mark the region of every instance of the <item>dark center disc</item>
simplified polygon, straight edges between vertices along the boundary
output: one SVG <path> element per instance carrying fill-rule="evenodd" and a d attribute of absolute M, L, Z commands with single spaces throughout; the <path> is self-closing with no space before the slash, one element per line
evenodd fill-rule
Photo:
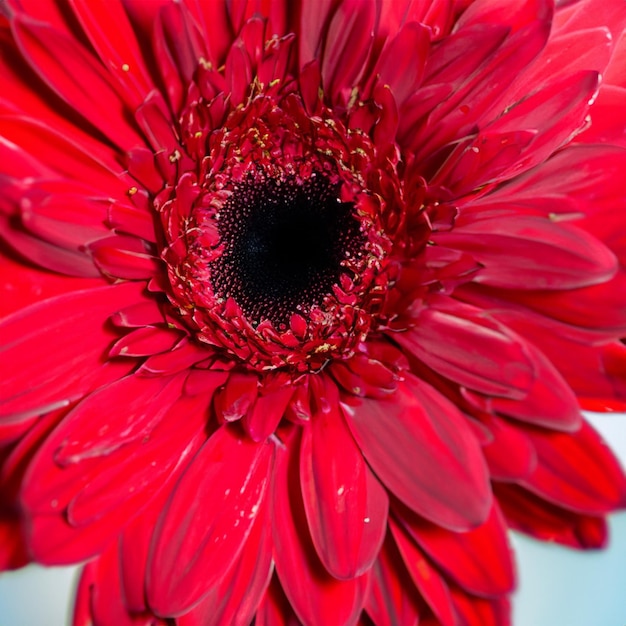
<path fill-rule="evenodd" d="M 356 256 L 362 253 L 365 241 L 351 203 L 342 203 L 338 198 L 338 186 L 333 184 L 323 175 L 315 174 L 299 185 L 295 180 L 250 180 L 238 186 L 220 213 L 218 228 L 224 248 L 222 256 L 210 266 L 212 283 L 217 296 L 234 298 L 251 322 L 256 323 L 268 319 L 276 326 L 286 324 L 294 312 L 305 313 L 314 305 L 319 305 L 325 296 L 332 294 L 332 288 L 345 270 L 340 263 L 348 256 Z"/>

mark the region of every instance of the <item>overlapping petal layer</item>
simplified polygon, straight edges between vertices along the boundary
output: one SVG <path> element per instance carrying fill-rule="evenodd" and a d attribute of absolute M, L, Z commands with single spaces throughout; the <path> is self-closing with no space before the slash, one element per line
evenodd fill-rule
<path fill-rule="evenodd" d="M 89 560 L 77 591 L 75 626 L 132 624 L 227 625 L 409 624 L 503 626 L 509 623 L 509 596 L 516 582 L 507 528 L 579 548 L 599 548 L 606 540 L 605 515 L 626 505 L 626 479 L 616 459 L 581 415 L 580 408 L 626 409 L 626 220 L 624 216 L 626 14 L 619 0 L 431 0 L 167 1 L 7 0 L 0 8 L 0 104 L 0 496 L 0 568 L 18 567 L 30 558 L 49 564 Z"/>

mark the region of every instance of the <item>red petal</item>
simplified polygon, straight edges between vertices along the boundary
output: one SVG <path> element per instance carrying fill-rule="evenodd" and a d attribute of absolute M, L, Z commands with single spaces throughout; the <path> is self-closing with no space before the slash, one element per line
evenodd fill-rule
<path fill-rule="evenodd" d="M 203 411 L 197 408 L 193 412 L 188 401 L 170 412 L 154 430 L 144 416 L 142 429 L 135 429 L 135 439 L 128 438 L 127 423 L 122 419 L 104 424 L 81 412 L 81 405 L 67 416 L 39 448 L 24 477 L 21 496 L 22 504 L 27 517 L 30 548 L 40 561 L 46 563 L 66 563 L 85 559 L 99 552 L 159 489 L 165 488 L 177 464 L 196 448 L 205 424 Z M 83 449 L 61 465 L 56 461 L 69 437 L 75 437 L 67 446 L 75 451 L 80 442 Z M 111 442 L 108 446 L 105 439 L 99 446 L 97 430 L 107 429 Z M 159 404 L 148 404 L 145 416 L 164 411 Z M 185 424 L 172 436 L 170 432 L 185 410 Z M 105 399 L 113 409 L 120 400 L 113 395 Z M 165 392 L 162 396 L 166 411 L 172 403 Z M 127 418 L 125 410 L 118 409 L 115 414 Z M 119 385 L 112 385 L 108 387 L 114 395 Z M 176 390 L 176 384 L 170 384 L 168 391 Z M 117 433 L 120 442 L 113 442 Z M 146 391 L 136 384 L 136 390 Z"/>
<path fill-rule="evenodd" d="M 342 405 L 350 429 L 365 457 L 385 486 L 413 510 L 431 521 L 451 530 L 465 530 L 483 523 L 487 517 L 491 506 L 491 495 L 487 471 L 480 447 L 469 425 L 457 408 L 432 388 L 409 374 L 391 400 L 346 399 Z"/>
<path fill-rule="evenodd" d="M 274 577 L 260 605 L 256 615 L 256 626 L 302 626 L 302 624 L 295 614 L 276 577 Z"/>
<path fill-rule="evenodd" d="M 141 365 L 139 371 L 151 374 L 168 374 L 173 373 L 191 368 L 195 364 L 207 358 L 211 354 L 206 348 L 195 343 L 186 337 L 178 343 L 172 350 L 151 356 Z M 191 387 L 191 385 L 186 385 L 186 390 Z M 191 377 L 187 383 L 192 382 Z M 220 386 L 224 381 L 225 379 L 221 381 Z"/>
<path fill-rule="evenodd" d="M 31 262 L 53 272 L 81 278 L 99 277 L 100 273 L 94 263 L 83 251 L 71 250 L 43 240 L 38 236 L 33 236 L 24 230 L 12 224 L 0 215 L 0 228 L 3 232 L 2 237 L 3 242 L 26 259 Z"/>
<path fill-rule="evenodd" d="M 105 455 L 129 442 L 140 438 L 156 424 L 180 395 L 184 376 L 147 378 L 132 374 L 98 390 L 83 400 L 65 419 L 48 444 L 56 462 L 61 465 L 69 465 L 91 457 Z"/>
<path fill-rule="evenodd" d="M 110 229 L 104 225 L 110 203 L 108 200 L 91 198 L 75 193 L 64 193 L 53 188 L 48 192 L 39 185 L 23 194 L 21 202 L 21 215 L 22 223 L 27 230 L 47 241 L 62 247 L 84 252 L 84 245 L 95 239 L 111 235 Z"/>
<path fill-rule="evenodd" d="M 500 598 L 489 601 L 469 595 L 459 589 L 451 588 L 453 603 L 459 619 L 464 626 L 511 626 L 511 609 L 508 597 Z"/>
<path fill-rule="evenodd" d="M 393 0 L 381 3 L 380 12 L 379 34 L 384 35 L 395 32 L 403 23 L 414 21 L 429 26 L 433 40 L 437 40 L 449 34 L 450 29 L 453 25 L 453 4 L 448 0 Z"/>
<path fill-rule="evenodd" d="M 56 177 L 77 183 L 84 187 L 96 189 L 98 197 L 121 196 L 133 185 L 133 180 L 124 174 L 123 170 L 116 160 L 112 149 L 77 130 L 66 130 L 65 134 L 61 134 L 60 128 L 46 117 L 47 123 L 24 116 L 21 111 L 16 114 L 4 115 L 0 116 L 0 133 L 5 140 L 0 147 L 0 152 L 9 164 L 17 158 L 24 158 L 27 153 L 33 162 L 30 167 L 30 172 L 26 175 L 31 177 L 43 168 L 39 175 L 47 178 Z M 17 150 L 15 146 L 23 148 L 23 151 Z M 3 167 L 5 173 L 12 172 Z M 52 177 L 47 173 L 52 171 Z"/>
<path fill-rule="evenodd" d="M 234 35 L 228 13 L 228 4 L 220 2 L 198 2 L 193 0 L 185 3 L 189 11 L 198 13 L 196 19 L 203 33 L 203 38 L 209 50 L 210 55 L 210 59 L 215 67 L 219 67 L 223 64 L 227 52 L 234 38 Z"/>
<path fill-rule="evenodd" d="M 233 421 L 241 419 L 248 412 L 255 401 L 258 393 L 259 381 L 256 375 L 242 372 L 235 372 L 230 374 L 228 380 L 215 397 L 215 406 L 216 414 L 221 418 L 227 421 Z"/>
<path fill-rule="evenodd" d="M 589 514 L 604 514 L 626 504 L 626 478 L 619 462 L 601 438 L 587 422 L 583 422 L 582 428 L 576 433 L 566 434 L 529 429 L 528 433 L 537 452 L 538 464 L 534 474 L 520 483 L 537 494 L 561 506 L 577 512 Z"/>
<path fill-rule="evenodd" d="M 476 0 L 468 4 L 467 8 L 461 15 L 455 25 L 455 29 L 464 29 L 477 24 L 508 24 L 514 32 L 528 23 L 540 17 L 544 19 L 552 17 L 553 11 L 551 5 L 540 0 Z"/>
<path fill-rule="evenodd" d="M 496 417 L 490 417 L 486 424 L 484 419 L 481 420 L 493 437 L 493 441 L 483 446 L 483 453 L 488 464 L 491 477 L 496 480 L 517 480 L 528 477 L 536 468 L 537 460 L 535 450 L 526 434 L 519 428 L 509 424 L 506 420 Z"/>
<path fill-rule="evenodd" d="M 612 144 L 626 147 L 626 118 L 622 114 L 626 106 L 626 88 L 619 86 L 603 84 L 591 110 L 592 124 L 576 139 L 591 144 Z"/>
<path fill-rule="evenodd" d="M 27 265 L 4 246 L 0 246 L 0 274 L 3 278 L 0 282 L 0 319 L 34 304 L 62 294 L 94 287 L 100 287 L 104 284 L 101 278 L 95 280 L 91 279 L 76 278 L 55 274 Z"/>
<path fill-rule="evenodd" d="M 342 101 L 342 96 L 348 95 L 362 72 L 373 41 L 373 34 L 376 6 L 370 2 L 362 3 L 357 0 L 346 0 L 339 5 L 330 22 L 324 48 L 322 66 L 322 74 L 324 87 L 331 99 L 336 103 Z M 347 94 L 341 93 L 347 90 Z"/>
<path fill-rule="evenodd" d="M 419 614 L 417 601 L 418 592 L 409 582 L 409 573 L 406 569 L 399 552 L 390 534 L 388 534 L 377 559 L 372 569 L 371 578 L 371 586 L 366 605 L 366 611 L 377 626 L 417 626 Z"/>
<path fill-rule="evenodd" d="M 226 574 L 241 553 L 263 500 L 272 467 L 273 445 L 257 444 L 238 434 L 236 429 L 229 426 L 223 426 L 213 434 L 188 466 L 175 488 L 156 528 L 152 553 L 147 576 L 147 592 L 150 605 L 160 615 L 179 615 L 192 607 Z"/>
<path fill-rule="evenodd" d="M 574 145 L 556 154 L 540 166 L 518 177 L 481 199 L 479 205 L 500 204 L 516 207 L 529 207 L 542 215 L 567 216 L 579 217 L 574 214 L 591 215 L 605 211 L 613 212 L 616 202 L 620 202 L 623 194 L 623 184 L 620 175 L 626 168 L 626 149 L 612 146 L 596 146 Z"/>
<path fill-rule="evenodd" d="M 614 44 L 609 29 L 616 25 L 616 21 L 610 19 L 600 23 L 595 27 L 590 23 L 587 15 L 587 24 L 581 25 L 581 30 L 566 29 L 570 32 L 559 32 L 552 36 L 544 49 L 534 63 L 524 75 L 519 91 L 522 96 L 524 89 L 531 85 L 543 85 L 553 83 L 568 75 L 572 75 L 579 71 L 588 70 L 596 71 L 604 75 Z"/>
<path fill-rule="evenodd" d="M 109 625 L 124 626 L 166 626 L 166 622 L 161 620 L 150 614 L 132 614 L 124 602 L 120 577 L 119 547 L 116 541 L 95 560 L 87 564 L 82 573 L 77 592 L 77 598 L 73 622 L 73 626 Z"/>
<path fill-rule="evenodd" d="M 528 534 L 542 541 L 559 543 L 573 548 L 582 549 L 602 548 L 606 545 L 608 534 L 606 522 L 603 517 L 581 515 L 558 507 L 549 503 L 521 488 L 515 485 L 505 485 L 495 483 L 494 491 L 510 526 L 514 529 Z"/>
<path fill-rule="evenodd" d="M 0 514 L 0 572 L 16 569 L 22 567 L 28 563 L 30 559 L 24 539 L 21 524 L 22 520 L 16 515 L 2 511 Z"/>
<path fill-rule="evenodd" d="M 390 520 L 390 529 L 400 553 L 413 581 L 437 618 L 442 626 L 456 626 L 457 622 L 451 599 L 450 590 L 444 579 L 426 558 L 420 549 L 405 533 L 403 529 L 392 520 Z"/>
<path fill-rule="evenodd" d="M 372 358 L 368 355 L 361 353 L 344 362 L 337 361 L 329 365 L 329 370 L 334 379 L 340 384 L 343 389 L 354 395 L 378 398 L 387 397 L 394 392 L 397 387 L 398 377 L 385 365 L 375 358 Z"/>
<path fill-rule="evenodd" d="M 107 1 L 106 5 L 85 0 L 71 0 L 72 8 L 103 63 L 122 87 L 121 92 L 130 106 L 134 107 L 143 101 L 153 86 L 152 81 L 144 64 L 136 37 L 124 8 L 123 2 L 119 0 Z"/>
<path fill-rule="evenodd" d="M 620 270 L 612 281 L 572 291 L 555 291 L 523 292 L 519 290 L 502 292 L 503 298 L 525 307 L 538 314 L 574 327 L 581 327 L 612 338 L 618 337 L 626 332 L 626 313 L 621 296 L 626 288 L 626 271 Z"/>
<path fill-rule="evenodd" d="M 330 400 L 327 410 L 318 411 L 308 427 L 304 428 L 300 453 L 300 471 L 303 502 L 313 543 L 322 562 L 331 575 L 340 579 L 351 579 L 367 571 L 373 563 L 383 542 L 387 524 L 388 499 L 386 493 L 365 462 L 342 418 L 337 398 Z"/>
<path fill-rule="evenodd" d="M 548 376 L 544 390 L 551 390 L 552 401 L 541 400 L 526 413 L 546 411 L 547 406 L 559 407 L 563 398 L 570 397 L 568 401 L 572 411 L 577 411 L 576 398 L 571 400 L 571 389 L 579 399 L 585 398 L 596 405 L 617 406 L 626 398 L 626 346 L 610 338 L 617 336 L 620 332 L 608 325 L 589 329 L 577 327 L 545 317 L 533 311 L 501 298 L 487 291 L 472 289 L 471 295 L 465 290 L 463 297 L 482 307 L 491 309 L 497 318 L 536 345 L 541 345 L 542 352 L 552 365 L 543 374 Z M 562 377 L 561 382 L 554 376 L 555 368 Z M 569 295 L 575 301 L 579 294 L 575 292 Z M 604 313 L 606 307 L 595 307 Z M 517 410 L 527 405 L 522 402 Z M 567 386 L 572 388 L 566 392 Z"/>
<path fill-rule="evenodd" d="M 278 426 L 283 417 L 294 392 L 294 388 L 290 385 L 272 391 L 266 394 L 257 397 L 253 407 L 243 417 L 243 425 L 247 432 L 254 441 L 263 441 L 273 433 Z"/>
<path fill-rule="evenodd" d="M 455 197 L 470 194 L 485 185 L 495 183 L 510 178 L 520 167 L 521 156 L 536 137 L 538 131 L 513 129 L 509 132 L 492 132 L 488 130 L 468 137 L 458 142 L 430 182 L 434 185 L 441 185 L 451 190 Z"/>
<path fill-rule="evenodd" d="M 56 93 L 122 149 L 127 149 L 142 144 L 141 136 L 136 132 L 135 128 L 127 123 L 128 113 L 109 77 L 91 55 L 74 40 L 47 25 L 43 25 L 19 14 L 15 14 L 12 19 L 12 26 L 16 43 L 24 56 L 35 70 Z"/>
<path fill-rule="evenodd" d="M 473 76 L 478 76 L 484 66 L 504 42 L 509 32 L 503 22 L 490 25 L 476 25 L 462 29 L 450 35 L 438 46 L 434 48 L 428 59 L 426 70 L 426 82 L 434 84 L 452 84 L 455 94 L 462 87 L 463 83 Z"/>
<path fill-rule="evenodd" d="M 311 3 L 303 3 L 300 11 L 299 32 L 301 35 L 299 38 L 299 60 L 300 68 L 309 63 L 319 58 L 321 39 L 323 35 L 333 8 L 333 4 L 332 0 L 320 0 L 319 2 Z"/>
<path fill-rule="evenodd" d="M 238 41 L 231 47 L 226 61 L 225 74 L 232 102 L 234 106 L 240 106 L 244 101 L 249 89 L 252 79 L 252 64 L 243 42 Z"/>
<path fill-rule="evenodd" d="M 92 479 L 69 504 L 67 514 L 68 521 L 75 526 L 89 524 L 100 519 L 114 510 L 128 509 L 130 516 L 153 495 L 159 491 L 177 468 L 186 462 L 204 442 L 206 398 L 182 398 L 168 410 L 167 414 L 154 430 L 129 446 L 102 460 L 97 471 L 90 467 Z"/>
<path fill-rule="evenodd" d="M 451 232 L 437 234 L 436 241 L 442 245 L 468 253 L 484 266 L 477 274 L 474 280 L 492 286 L 516 289 L 572 289 L 604 282 L 614 276 L 618 264 L 613 253 L 597 239 L 583 230 L 571 225 L 531 216 L 483 219 L 464 224 L 458 224 Z"/>
<path fill-rule="evenodd" d="M 169 352 L 180 339 L 180 333 L 167 328 L 160 328 L 152 326 L 146 326 L 132 331 L 116 342 L 109 352 L 109 357 L 122 356 L 136 357 L 139 356 L 146 356 L 167 351 Z"/>
<path fill-rule="evenodd" d="M 507 397 L 519 400 L 525 397 L 533 382 L 534 374 L 534 364 L 529 357 L 525 342 L 481 310 L 444 297 L 437 297 L 430 300 L 430 306 L 420 312 L 416 326 L 408 332 L 394 335 L 396 341 L 435 371 L 459 384 L 487 394 Z"/>
<path fill-rule="evenodd" d="M 156 239 L 154 223 L 154 217 L 150 212 L 130 203 L 117 201 L 111 203 L 110 209 L 107 222 L 110 227 L 120 233 L 129 234 L 151 243 L 156 243 Z M 139 196 L 136 193 L 131 196 L 133 200 Z M 164 183 L 161 181 L 159 187 Z"/>
<path fill-rule="evenodd" d="M 147 562 L 154 528 L 169 494 L 169 489 L 164 489 L 155 496 L 141 512 L 142 513 L 129 522 L 120 534 L 119 542 L 120 564 L 120 575 L 124 602 L 132 612 L 141 612 L 147 610 L 147 603 L 145 595 L 145 582 Z"/>
<path fill-rule="evenodd" d="M 274 555 L 277 573 L 291 605 L 305 626 L 350 626 L 356 623 L 363 606 L 367 589 L 367 577 L 363 576 L 347 581 L 339 581 L 329 575 L 319 561 L 308 531 L 308 526 L 300 494 L 298 459 L 298 442 L 296 437 L 292 437 L 285 445 L 277 448 L 277 467 L 274 475 L 273 522 Z"/>
<path fill-rule="evenodd" d="M 581 415 L 576 397 L 569 386 L 552 364 L 542 353 L 529 344 L 528 351 L 534 363 L 535 369 L 535 378 L 526 398 L 522 401 L 517 401 L 505 398 L 494 398 L 486 400 L 490 410 L 496 412 L 537 425 L 564 431 L 572 431 L 578 428 L 581 422 Z"/>
<path fill-rule="evenodd" d="M 379 76 L 380 84 L 389 86 L 394 96 L 396 103 L 399 109 L 408 97 L 414 93 L 422 80 L 425 64 L 430 46 L 430 30 L 425 26 L 416 22 L 409 22 L 402 27 L 393 38 L 388 41 L 383 50 L 377 65 L 377 71 L 372 73 Z"/>
<path fill-rule="evenodd" d="M 498 506 L 494 504 L 488 519 L 484 524 L 472 530 L 461 533 L 451 532 L 428 522 L 403 509 L 397 511 L 401 521 L 408 532 L 427 554 L 459 585 L 471 593 L 483 596 L 493 597 L 509 593 L 515 588 L 515 574 L 512 550 L 508 540 L 507 527 Z"/>
<path fill-rule="evenodd" d="M 137 328 L 152 325 L 157 325 L 166 321 L 166 319 L 160 308 L 158 301 L 155 299 L 146 299 L 131 305 L 115 313 L 111 318 L 112 323 L 117 326 L 129 328 Z"/>
<path fill-rule="evenodd" d="M 152 253 L 145 242 L 134 237 L 121 235 L 106 238 L 90 243 L 89 248 L 96 264 L 103 273 L 114 278 L 120 278 L 128 280 L 142 280 L 149 279 L 158 274 L 161 269 L 160 261 Z"/>
<path fill-rule="evenodd" d="M 115 336 L 105 325 L 107 319 L 116 311 L 140 299 L 141 286 L 129 284 L 120 284 L 62 295 L 32 306 L 5 319 L 0 325 L 0 410 L 3 415 L 28 417 L 68 403 L 79 398 L 92 388 L 95 380 L 101 381 L 106 348 Z"/>
<path fill-rule="evenodd" d="M 626 24 L 626 15 L 623 10 L 621 3 L 606 2 L 602 0 L 581 0 L 562 10 L 557 12 L 555 16 L 555 25 L 560 33 L 574 32 L 581 29 L 606 26 L 610 29 L 615 38 L 622 33 Z"/>
<path fill-rule="evenodd" d="M 216 626 L 230 624 L 246 626 L 252 622 L 260 602 L 269 584 L 272 571 L 272 546 L 270 508 L 267 498 L 261 505 L 261 509 L 252 527 L 249 538 L 239 557 L 232 568 L 198 605 L 189 612 L 177 619 L 177 626 Z"/>
<path fill-rule="evenodd" d="M 536 138 L 524 151 L 522 157 L 515 169 L 518 173 L 540 164 L 556 150 L 573 138 L 584 127 L 586 114 L 598 91 L 600 78 L 598 72 L 587 68 L 583 70 L 560 78 L 552 72 L 548 83 L 540 87 L 535 82 L 524 82 L 521 92 L 513 94 L 508 93 L 506 98 L 493 104 L 483 115 L 486 122 L 496 117 L 495 121 L 488 123 L 486 127 L 489 131 L 499 133 L 523 130 L 536 131 Z M 503 115 L 499 114 L 503 110 L 507 111 Z"/>
<path fill-rule="evenodd" d="M 452 95 L 433 110 L 423 131 L 413 137 L 411 145 L 418 149 L 417 157 L 425 160 L 442 146 L 473 132 L 477 122 L 492 105 L 494 93 L 504 92 L 516 77 L 544 46 L 550 32 L 550 16 L 542 16 L 527 24 L 510 36 L 508 28 L 500 23 L 488 26 L 481 24 L 462 29 L 442 42 L 437 55 L 433 53 L 427 67 L 427 74 L 434 75 L 425 81 L 426 85 L 456 81 Z"/>

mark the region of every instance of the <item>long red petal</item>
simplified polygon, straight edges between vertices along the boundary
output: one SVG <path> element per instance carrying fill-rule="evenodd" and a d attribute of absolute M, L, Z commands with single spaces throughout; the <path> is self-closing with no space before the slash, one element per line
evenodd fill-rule
<path fill-rule="evenodd" d="M 393 336 L 397 342 L 437 372 L 457 383 L 491 396 L 502 396 L 519 400 L 525 397 L 533 382 L 534 374 L 534 365 L 528 354 L 524 341 L 483 311 L 443 297 L 438 297 L 431 302 L 429 307 L 420 312 L 416 326 L 406 333 L 399 333 Z"/>
<path fill-rule="evenodd" d="M 147 94 L 154 86 L 145 66 L 138 43 L 121 0 L 108 1 L 106 5 L 85 0 L 71 0 L 72 8 L 103 63 L 122 87 L 122 94 L 130 106 L 135 106 L 144 100 Z"/>
<path fill-rule="evenodd" d="M 239 434 L 237 428 L 223 426 L 213 434 L 191 462 L 175 487 L 156 528 L 153 549 L 147 575 L 147 592 L 150 605 L 160 615 L 180 615 L 194 606 L 227 572 L 241 553 L 265 495 L 273 460 L 273 445 L 256 443 Z"/>
<path fill-rule="evenodd" d="M 466 530 L 484 522 L 491 507 L 491 495 L 487 471 L 480 447 L 468 423 L 455 406 L 429 386 L 408 374 L 391 400 L 346 399 L 342 405 L 348 425 L 369 464 L 385 486 L 413 510 L 431 521 L 451 530 Z"/>
<path fill-rule="evenodd" d="M 269 584 L 272 571 L 272 540 L 269 498 L 265 498 L 244 548 L 232 568 L 197 606 L 177 619 L 177 626 L 248 626 L 252 622 L 259 604 Z"/>
<path fill-rule="evenodd" d="M 598 434 L 586 421 L 578 432 L 567 434 L 529 429 L 528 433 L 537 452 L 538 462 L 535 472 L 520 483 L 532 491 L 556 504 L 580 513 L 589 514 L 601 514 L 626 506 L 626 478 L 619 462 Z"/>
<path fill-rule="evenodd" d="M 522 488 L 512 484 L 501 484 L 495 483 L 494 491 L 511 528 L 528 534 L 542 541 L 555 542 L 572 548 L 583 549 L 595 549 L 605 547 L 608 536 L 608 531 L 605 518 L 601 516 L 583 515 L 566 510 L 548 502 Z"/>
<path fill-rule="evenodd" d="M 441 245 L 470 254 L 483 266 L 476 276 L 475 281 L 497 287 L 516 289 L 573 289 L 601 283 L 611 278 L 617 270 L 617 261 L 613 253 L 594 237 L 576 226 L 555 222 L 545 218 L 529 216 L 512 217 L 507 218 L 482 219 L 466 224 L 459 224 L 452 232 L 438 234 L 436 240 Z"/>
<path fill-rule="evenodd" d="M 274 552 L 277 574 L 292 607 L 305 626 L 315 626 L 322 624 L 329 626 L 352 626 L 356 623 L 363 606 L 367 589 L 367 575 L 345 581 L 336 580 L 327 572 L 319 560 L 310 537 L 299 485 L 299 443 L 296 437 L 291 437 L 285 444 L 278 447 L 273 489 L 273 528 Z"/>
<path fill-rule="evenodd" d="M 495 597 L 511 592 L 515 586 L 515 576 L 512 549 L 507 536 L 507 527 L 498 506 L 495 503 L 486 522 L 477 528 L 463 533 L 454 533 L 426 521 L 405 510 L 395 509 L 402 523 L 411 536 L 438 565 L 444 571 L 462 587 L 471 593 L 488 597 Z"/>
<path fill-rule="evenodd" d="M 68 403 L 79 398 L 92 388 L 94 379 L 98 379 L 106 357 L 106 349 L 116 335 L 106 325 L 106 321 L 113 313 L 141 299 L 141 285 L 120 284 L 75 292 L 50 299 L 13 314 L 0 323 L 0 415 L 27 417 Z"/>
<path fill-rule="evenodd" d="M 73 626 L 166 626 L 166 622 L 154 617 L 151 613 L 137 614 L 132 614 L 124 602 L 120 577 L 119 547 L 116 541 L 95 560 L 87 564 L 82 573 L 77 592 L 77 597 L 73 620 Z"/>
<path fill-rule="evenodd" d="M 450 590 L 448 585 L 443 577 L 426 557 L 420 548 L 409 538 L 404 530 L 394 521 L 390 521 L 390 529 L 393 537 L 413 581 L 437 618 L 442 626 L 456 626 L 457 622 L 451 599 Z"/>
<path fill-rule="evenodd" d="M 304 428 L 300 453 L 300 473 L 303 500 L 312 539 L 320 559 L 331 574 L 340 579 L 351 579 L 368 570 L 374 561 L 384 538 L 387 522 L 388 499 L 385 491 L 366 464 L 343 419 L 336 399 L 330 400 L 328 409 L 318 411 L 308 426 Z"/>
<path fill-rule="evenodd" d="M 408 583 L 409 573 L 406 569 L 401 556 L 390 534 L 388 534 L 371 572 L 371 586 L 366 605 L 366 611 L 377 626 L 416 626 L 418 622 L 419 610 L 419 605 L 417 601 L 417 590 Z"/>
<path fill-rule="evenodd" d="M 13 15 L 12 26 L 15 40 L 25 58 L 54 91 L 97 128 L 122 149 L 129 149 L 144 142 L 134 126 L 128 124 L 125 106 L 107 74 L 94 58 L 78 45 L 77 41 L 66 36 L 47 25 L 38 23 L 20 14 Z"/>

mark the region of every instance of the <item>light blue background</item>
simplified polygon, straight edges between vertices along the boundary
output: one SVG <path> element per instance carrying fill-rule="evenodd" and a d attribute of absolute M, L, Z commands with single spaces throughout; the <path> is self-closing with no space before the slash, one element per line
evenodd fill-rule
<path fill-rule="evenodd" d="M 612 541 L 609 549 L 602 552 L 575 552 L 557 546 L 542 544 L 518 535 L 512 537 L 518 560 L 519 589 L 514 598 L 514 626 L 626 626 L 626 512 L 611 518 Z M 0 626 L 67 626 L 70 622 L 70 605 L 76 579 L 76 570 L 72 568 L 42 568 L 31 566 L 22 570 L 0 575 Z M 626 465 L 626 415 L 589 415 L 589 417 Z"/>

